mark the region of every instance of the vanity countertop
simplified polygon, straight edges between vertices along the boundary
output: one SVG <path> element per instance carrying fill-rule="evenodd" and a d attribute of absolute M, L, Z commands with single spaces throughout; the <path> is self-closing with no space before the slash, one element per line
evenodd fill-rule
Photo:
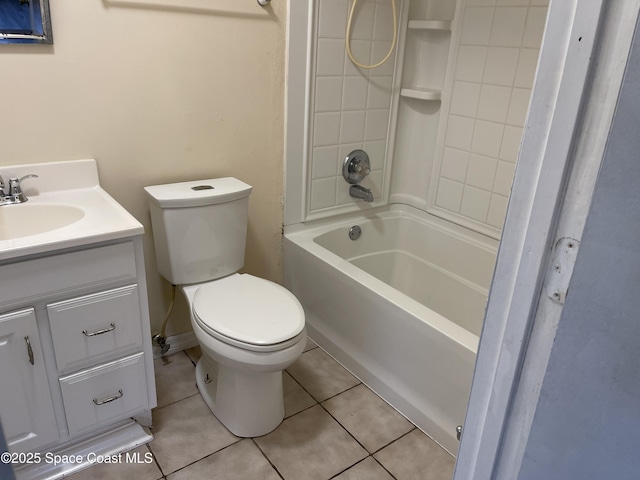
<path fill-rule="evenodd" d="M 38 178 L 25 179 L 23 189 L 29 200 L 22 204 L 0 206 L 0 261 L 132 236 L 144 233 L 143 226 L 105 191 L 100 186 L 95 159 L 72 161 L 6 166 L 0 167 L 0 174 L 7 184 L 10 177 L 22 177 L 28 174 L 37 174 Z"/>

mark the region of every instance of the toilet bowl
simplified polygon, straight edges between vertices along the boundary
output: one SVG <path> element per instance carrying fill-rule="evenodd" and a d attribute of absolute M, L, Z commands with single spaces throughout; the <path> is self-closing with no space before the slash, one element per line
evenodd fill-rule
<path fill-rule="evenodd" d="M 188 303 L 192 328 L 201 347 L 202 355 L 196 366 L 196 383 L 203 399 L 217 418 L 234 434 L 241 437 L 254 437 L 264 435 L 276 428 L 284 417 L 282 371 L 297 359 L 306 345 L 305 313 L 294 295 L 276 283 L 250 275 L 236 273 L 242 268 L 244 260 L 250 186 L 232 177 L 147 187 L 158 269 L 159 273 L 182 291 Z"/>
<path fill-rule="evenodd" d="M 302 308 L 296 298 L 284 288 L 272 282 L 245 274 L 235 274 L 207 283 L 180 287 L 189 305 L 191 316 L 191 324 L 202 351 L 202 356 L 196 365 L 196 383 L 205 402 L 217 418 L 235 435 L 241 437 L 254 437 L 264 435 L 277 427 L 284 417 L 282 371 L 294 362 L 301 354 L 306 344 L 306 333 Z"/>

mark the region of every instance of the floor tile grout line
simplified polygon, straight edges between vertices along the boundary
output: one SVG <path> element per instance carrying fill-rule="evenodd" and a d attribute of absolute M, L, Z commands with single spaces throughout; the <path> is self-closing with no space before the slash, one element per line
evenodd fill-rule
<path fill-rule="evenodd" d="M 325 406 L 320 403 L 321 408 L 344 430 L 347 434 L 361 446 L 368 455 L 372 455 L 368 450 L 350 431 L 336 418 L 329 412 Z"/>
<path fill-rule="evenodd" d="M 162 469 L 155 454 L 151 449 L 150 443 L 146 443 L 145 445 L 147 449 L 152 455 L 154 462 L 161 474 L 163 479 L 165 476 L 164 472 Z"/>
<path fill-rule="evenodd" d="M 206 455 L 184 466 L 179 468 L 171 473 L 165 474 L 161 468 L 161 471 L 165 477 L 174 474 L 179 471 L 183 470 L 193 465 L 222 451 L 228 448 L 241 442 L 245 438 L 236 437 L 237 439 L 236 441 L 228 445 Z M 151 449 L 151 445 L 149 448 Z"/>
<path fill-rule="evenodd" d="M 334 416 L 327 409 L 321 402 L 320 405 L 346 432 L 367 452 L 369 456 L 373 457 L 380 465 L 384 467 L 384 465 L 376 459 L 373 456 L 397 441 L 414 431 L 418 429 L 414 424 L 412 429 L 374 451 L 375 452 L 370 452 L 345 426 Z M 357 463 L 348 468 L 350 468 L 361 462 L 357 462 Z M 387 472 L 389 471 L 385 468 L 384 468 Z"/>
<path fill-rule="evenodd" d="M 155 407 L 152 411 L 152 412 L 156 412 L 169 406 L 174 405 L 182 401 L 190 398 L 196 395 L 200 395 L 199 389 L 198 391 L 197 389 L 196 393 L 189 395 L 171 402 L 165 405 Z"/>
<path fill-rule="evenodd" d="M 286 373 L 309 395 L 310 395 L 312 399 L 318 403 L 322 403 L 350 390 L 360 385 L 364 385 L 360 380 L 360 379 L 354 376 L 358 382 L 357 384 L 346 388 L 346 389 L 339 392 L 330 396 L 323 400 L 319 400 L 300 383 L 295 377 L 292 373 L 285 369 Z M 351 372 L 349 372 L 352 376 Z"/>
<path fill-rule="evenodd" d="M 329 480 L 333 479 L 350 469 L 353 468 L 363 462 L 368 458 L 371 456 L 369 455 L 364 458 L 351 465 L 337 473 L 329 478 Z"/>
<path fill-rule="evenodd" d="M 392 479 L 397 480 L 397 477 L 390 472 L 389 469 L 376 458 L 375 458 L 373 454 L 372 453 L 371 457 L 378 465 L 392 477 Z"/>
<path fill-rule="evenodd" d="M 280 472 L 276 466 L 271 460 L 268 456 L 263 450 L 255 439 L 255 438 L 259 438 L 257 437 L 251 437 L 251 440 L 256 447 L 272 467 L 276 473 L 281 479 L 285 480 L 283 475 Z"/>
<path fill-rule="evenodd" d="M 197 361 L 194 362 L 194 361 L 189 355 L 186 351 L 186 350 L 181 351 L 186 355 L 191 364 L 195 367 L 197 363 Z"/>

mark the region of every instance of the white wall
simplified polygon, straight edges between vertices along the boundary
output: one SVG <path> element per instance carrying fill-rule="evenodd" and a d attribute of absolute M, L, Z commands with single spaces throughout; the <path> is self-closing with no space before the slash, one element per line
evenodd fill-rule
<path fill-rule="evenodd" d="M 96 1 L 51 0 L 54 46 L 0 45 L 0 82 L 1 100 L 0 165 L 96 158 L 103 187 L 145 225 L 145 252 L 148 278 L 152 329 L 158 329 L 168 302 L 169 286 L 157 273 L 147 203 L 142 187 L 146 185 L 198 178 L 236 176 L 254 187 L 250 207 L 246 271 L 277 281 L 281 279 L 281 256 L 284 68 L 286 17 L 286 1 L 275 0 L 264 10 L 253 0 L 174 0 L 145 0 L 125 6 L 112 0 Z M 178 308 L 167 333 L 190 330 L 187 312 Z"/>

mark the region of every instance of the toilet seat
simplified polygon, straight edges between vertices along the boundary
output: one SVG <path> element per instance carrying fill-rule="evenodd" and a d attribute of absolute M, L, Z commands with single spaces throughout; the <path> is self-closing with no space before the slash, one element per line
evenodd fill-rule
<path fill-rule="evenodd" d="M 268 352 L 283 349 L 297 342 L 304 333 L 304 312 L 298 300 L 285 288 L 275 283 L 247 274 L 234 274 L 229 276 L 200 286 L 195 292 L 192 309 L 194 320 L 210 335 L 224 342 L 247 350 Z"/>

